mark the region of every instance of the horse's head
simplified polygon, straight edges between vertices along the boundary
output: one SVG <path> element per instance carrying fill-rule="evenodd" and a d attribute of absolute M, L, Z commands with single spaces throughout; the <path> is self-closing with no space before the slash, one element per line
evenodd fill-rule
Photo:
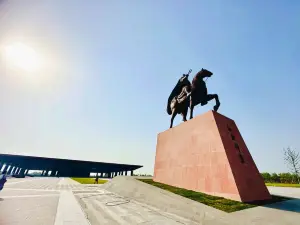
<path fill-rule="evenodd" d="M 202 68 L 200 72 L 200 74 L 204 77 L 210 77 L 214 74 L 210 71 Z"/>

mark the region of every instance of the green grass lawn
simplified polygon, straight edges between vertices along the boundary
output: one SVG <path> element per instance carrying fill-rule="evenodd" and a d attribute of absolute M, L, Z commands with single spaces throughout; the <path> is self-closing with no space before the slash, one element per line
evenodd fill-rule
<path fill-rule="evenodd" d="M 281 187 L 291 187 L 300 188 L 300 184 L 292 184 L 278 183 L 266 183 L 266 186 L 270 186 Z"/>
<path fill-rule="evenodd" d="M 277 196 L 272 196 L 271 200 L 257 202 L 255 203 L 249 203 L 249 204 L 231 200 L 220 197 L 213 196 L 202 193 L 184 189 L 171 186 L 153 181 L 152 179 L 137 179 L 139 180 L 146 183 L 182 196 L 201 203 L 229 213 L 245 209 L 252 208 L 257 206 L 262 205 L 273 203 L 281 201 L 288 200 L 288 198 L 285 198 Z"/>
<path fill-rule="evenodd" d="M 94 184 L 95 180 L 95 178 L 70 178 L 82 184 Z M 107 182 L 107 180 L 103 180 L 99 179 L 98 182 L 98 184 L 103 184 Z"/>

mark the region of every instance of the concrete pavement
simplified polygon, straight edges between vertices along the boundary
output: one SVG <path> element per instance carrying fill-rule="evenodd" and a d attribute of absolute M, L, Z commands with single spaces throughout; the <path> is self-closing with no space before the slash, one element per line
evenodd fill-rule
<path fill-rule="evenodd" d="M 0 195 L 0 209 L 5 209 L 0 211 L 0 225 L 8 225 L 12 224 L 17 225 L 61 225 L 65 224 L 72 225 L 87 225 L 91 223 L 92 225 L 105 224 L 111 225 L 124 224 L 132 225 L 141 223 L 145 224 L 162 225 L 198 225 L 192 222 L 173 214 L 161 212 L 155 208 L 132 200 L 128 201 L 117 195 L 101 189 L 101 185 L 82 185 L 75 182 L 68 178 L 27 178 L 23 179 L 10 179 Z"/>
<path fill-rule="evenodd" d="M 123 197 L 110 192 L 103 190 L 104 191 L 97 190 L 98 194 L 92 193 L 77 193 L 75 194 L 80 204 L 84 210 L 89 220 L 92 225 L 135 225 L 139 224 L 156 225 L 199 225 L 194 222 L 171 213 L 163 212 L 154 207 L 138 202 L 134 200 L 130 200 Z"/>
<path fill-rule="evenodd" d="M 12 178 L 7 181 L 4 188 L 0 193 L 0 225 L 61 225 L 66 224 L 73 225 L 88 225 L 89 223 L 74 196 L 72 192 L 74 190 L 87 191 L 91 190 L 89 185 L 85 186 L 78 183 L 68 178 L 64 179 L 60 178 L 30 178 L 18 179 Z"/>
<path fill-rule="evenodd" d="M 32 190 L 28 189 L 28 183 L 36 182 L 31 179 L 9 179 L 0 193 L 0 224 L 3 225 L 17 224 L 32 225 L 53 225 L 55 220 L 56 215 L 56 211 L 59 199 L 59 191 L 44 191 L 41 189 L 36 190 Z M 35 180 L 41 185 L 43 184 L 44 178 L 39 180 Z M 16 187 L 17 189 L 12 188 Z"/>
<path fill-rule="evenodd" d="M 242 220 L 249 221 L 248 225 L 249 224 L 254 225 L 258 224 L 267 225 L 296 225 L 300 224 L 300 188 L 292 188 L 272 187 L 268 187 L 271 194 L 281 196 L 294 198 L 292 200 L 271 204 L 266 206 L 258 207 L 232 213 L 233 216 L 238 220 Z"/>
<path fill-rule="evenodd" d="M 68 178 L 39 178 L 9 179 L 4 188 L 0 193 L 0 225 L 61 225 L 66 224 L 70 225 L 74 224 L 86 225 L 90 224 L 95 225 L 105 224 L 112 225 L 135 225 L 139 224 L 166 225 L 199 225 L 203 224 L 208 225 L 255 225 L 294 225 L 299 224 L 300 218 L 300 189 L 294 188 L 280 188 L 270 187 L 269 189 L 272 194 L 292 197 L 296 199 L 267 206 L 254 208 L 232 213 L 226 213 L 196 202 L 157 188 L 139 181 L 130 177 L 116 177 L 109 183 L 102 185 L 82 185 Z"/>

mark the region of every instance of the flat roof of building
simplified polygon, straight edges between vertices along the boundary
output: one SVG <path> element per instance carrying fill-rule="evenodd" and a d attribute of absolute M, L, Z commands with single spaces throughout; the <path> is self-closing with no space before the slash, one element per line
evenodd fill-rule
<path fill-rule="evenodd" d="M 55 161 L 61 163 L 59 164 L 63 163 L 80 164 L 84 166 L 101 166 L 118 167 L 124 169 L 131 170 L 135 170 L 144 166 L 139 165 L 123 164 L 116 163 L 100 162 L 93 161 L 79 160 L 70 159 L 54 158 L 46 157 L 32 156 L 24 155 L 6 154 L 0 154 L 0 162 L 9 163 L 12 159 L 13 161 L 17 160 L 32 161 L 30 160 L 38 161 L 42 161 L 46 163 L 48 162 Z"/>

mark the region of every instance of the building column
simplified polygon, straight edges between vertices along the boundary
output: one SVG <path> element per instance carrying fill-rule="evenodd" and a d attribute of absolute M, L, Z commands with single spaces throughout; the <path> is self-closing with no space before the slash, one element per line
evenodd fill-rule
<path fill-rule="evenodd" d="M 16 168 L 16 166 L 14 166 L 10 173 L 12 176 Z"/>
<path fill-rule="evenodd" d="M 20 168 L 18 172 L 18 173 L 20 176 L 23 170 L 23 168 Z"/>
<path fill-rule="evenodd" d="M 16 174 L 16 173 L 19 168 L 19 167 L 16 166 L 14 169 L 14 170 L 12 174 Z"/>
<path fill-rule="evenodd" d="M 29 171 L 29 169 L 26 170 L 24 175 L 27 175 Z"/>
<path fill-rule="evenodd" d="M 128 174 L 128 171 L 125 171 L 125 176 L 129 175 Z"/>
<path fill-rule="evenodd" d="M 5 171 L 6 170 L 8 165 L 6 164 L 5 164 L 2 171 Z"/>
<path fill-rule="evenodd" d="M 131 170 L 131 176 L 133 176 L 133 170 Z"/>
<path fill-rule="evenodd" d="M 10 165 L 8 169 L 7 170 L 7 174 L 11 174 L 10 173 L 13 167 L 13 165 Z"/>
<path fill-rule="evenodd" d="M 1 171 L 3 164 L 3 162 L 0 162 L 0 171 Z"/>

